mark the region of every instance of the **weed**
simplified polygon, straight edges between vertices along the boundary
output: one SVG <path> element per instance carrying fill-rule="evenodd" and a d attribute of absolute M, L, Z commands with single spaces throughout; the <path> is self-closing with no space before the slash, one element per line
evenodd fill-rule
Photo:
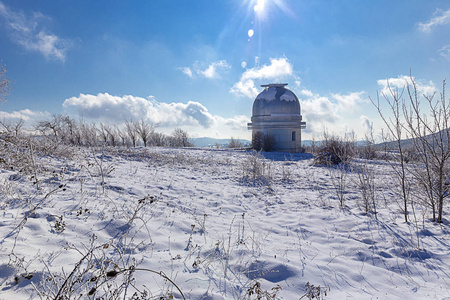
<path fill-rule="evenodd" d="M 62 233 L 66 228 L 66 224 L 64 220 L 62 214 L 61 216 L 57 216 L 56 221 L 55 219 L 54 231 L 57 233 Z"/>
<path fill-rule="evenodd" d="M 258 281 L 254 281 L 247 290 L 246 295 L 245 295 L 247 299 L 256 299 L 261 300 L 259 299 L 264 299 L 268 300 L 277 298 L 276 297 L 278 292 L 282 289 L 280 285 L 276 285 L 276 286 L 271 288 L 271 291 L 263 290 L 261 287 L 261 283 Z"/>
<path fill-rule="evenodd" d="M 325 296 L 327 296 L 327 291 L 331 291 L 329 287 L 321 287 L 320 285 L 316 286 L 307 282 L 305 286 L 306 288 L 306 292 L 300 299 L 306 298 L 307 299 L 316 299 L 321 300 L 319 299 L 324 299 Z"/>

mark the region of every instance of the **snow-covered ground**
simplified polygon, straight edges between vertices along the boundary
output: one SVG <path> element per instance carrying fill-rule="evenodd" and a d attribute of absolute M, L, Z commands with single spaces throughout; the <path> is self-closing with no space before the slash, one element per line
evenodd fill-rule
<path fill-rule="evenodd" d="M 120 295 L 136 299 L 179 299 L 183 296 L 187 299 L 264 299 L 272 296 L 276 299 L 299 299 L 306 294 L 320 293 L 324 299 L 450 299 L 450 225 L 447 221 L 442 224 L 431 223 L 429 214 L 418 206 L 409 223 L 405 222 L 395 191 L 395 183 L 390 166 L 381 161 L 368 162 L 375 173 L 377 216 L 365 214 L 354 171 L 345 174 L 344 208 L 342 209 L 333 183 L 342 176 L 322 166 L 313 165 L 312 155 L 272 153 L 261 156 L 245 151 L 203 149 L 140 148 L 129 150 L 103 150 L 73 149 L 67 157 L 32 156 L 27 167 L 2 168 L 0 178 L 0 299 L 94 298 L 103 296 L 111 300 Z M 367 163 L 361 160 L 351 163 L 356 166 Z M 443 212 L 450 213 L 448 201 Z"/>

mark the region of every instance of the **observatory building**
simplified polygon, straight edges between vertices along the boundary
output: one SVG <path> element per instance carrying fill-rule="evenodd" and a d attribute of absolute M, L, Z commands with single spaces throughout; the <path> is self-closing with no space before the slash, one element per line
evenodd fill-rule
<path fill-rule="evenodd" d="M 286 88 L 287 84 L 269 84 L 260 86 L 265 88 L 256 98 L 254 101 L 251 119 L 252 123 L 248 123 L 248 129 L 252 131 L 252 141 L 254 148 L 258 149 L 291 152 L 300 152 L 301 148 L 301 129 L 306 128 L 306 123 L 302 121 L 300 105 L 299 100 L 293 92 Z"/>

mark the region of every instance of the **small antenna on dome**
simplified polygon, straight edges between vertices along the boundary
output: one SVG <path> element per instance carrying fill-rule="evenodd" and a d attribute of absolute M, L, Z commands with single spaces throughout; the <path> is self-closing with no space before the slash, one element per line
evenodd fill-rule
<path fill-rule="evenodd" d="M 287 83 L 271 83 L 269 84 L 261 85 L 261 87 L 284 87 L 288 85 Z"/>

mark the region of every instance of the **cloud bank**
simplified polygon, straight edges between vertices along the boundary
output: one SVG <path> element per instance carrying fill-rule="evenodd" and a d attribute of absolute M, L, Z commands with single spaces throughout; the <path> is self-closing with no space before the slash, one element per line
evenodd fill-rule
<path fill-rule="evenodd" d="M 126 119 L 131 119 L 138 120 L 142 119 L 163 126 L 195 125 L 199 125 L 205 128 L 210 127 L 214 122 L 214 118 L 202 104 L 192 101 L 185 103 L 164 103 L 156 101 L 153 97 L 145 98 L 128 95 L 122 96 L 114 96 L 107 93 L 101 93 L 97 95 L 81 94 L 77 97 L 72 97 L 64 101 L 63 106 L 67 108 L 74 107 L 80 116 L 96 119 L 103 119 L 115 122 L 120 122 Z"/>
<path fill-rule="evenodd" d="M 74 109 L 76 113 L 83 118 L 87 118 L 97 121 L 103 121 L 111 123 L 120 124 L 127 120 L 143 120 L 157 125 L 168 133 L 176 127 L 181 127 L 189 130 L 192 136 L 197 136 L 228 137 L 232 135 L 237 136 L 244 136 L 248 135 L 246 125 L 250 121 L 248 117 L 242 116 L 236 116 L 232 118 L 225 118 L 211 114 L 205 106 L 198 102 L 192 101 L 185 103 L 169 103 L 159 102 L 153 97 L 143 98 L 130 95 L 120 96 L 114 96 L 107 93 L 101 93 L 97 95 L 81 94 L 77 97 L 72 97 L 65 100 L 62 106 L 68 109 Z"/>
<path fill-rule="evenodd" d="M 39 13 L 34 13 L 30 15 L 26 15 L 22 12 L 14 12 L 1 2 L 0 3 L 0 17 L 4 20 L 5 26 L 9 31 L 12 40 L 26 49 L 32 51 L 36 51 L 40 53 L 48 59 L 54 59 L 64 62 L 66 57 L 66 53 L 71 44 L 69 40 L 60 38 L 54 34 L 47 32 L 43 27 L 42 22 L 49 18 Z"/>
<path fill-rule="evenodd" d="M 321 134 L 325 131 L 332 129 L 333 133 L 340 133 L 348 131 L 346 116 L 352 115 L 364 104 L 368 101 L 364 98 L 365 92 L 357 92 L 346 94 L 339 93 L 328 96 L 323 96 L 316 94 L 309 90 L 303 89 L 298 94 L 301 103 L 302 115 L 307 122 L 307 126 L 304 132 L 307 133 Z"/>

